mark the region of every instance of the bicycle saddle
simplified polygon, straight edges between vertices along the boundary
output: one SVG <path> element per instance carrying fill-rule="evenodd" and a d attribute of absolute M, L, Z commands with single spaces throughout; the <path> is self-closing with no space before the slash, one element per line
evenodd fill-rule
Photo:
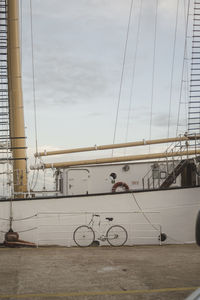
<path fill-rule="evenodd" d="M 113 218 L 107 217 L 108 218 L 104 218 L 109 221 L 113 221 Z"/>

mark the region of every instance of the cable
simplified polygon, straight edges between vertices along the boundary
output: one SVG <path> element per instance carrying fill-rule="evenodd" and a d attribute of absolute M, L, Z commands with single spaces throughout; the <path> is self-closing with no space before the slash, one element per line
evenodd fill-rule
<path fill-rule="evenodd" d="M 19 233 L 27 232 L 30 231 L 38 229 L 38 227 L 34 227 L 26 230 L 16 231 Z"/>
<path fill-rule="evenodd" d="M 151 140 L 152 127 L 152 123 L 153 107 L 154 93 L 155 75 L 155 68 L 156 52 L 157 34 L 157 29 L 158 11 L 158 0 L 156 0 L 155 18 L 154 35 L 154 42 L 153 59 L 152 77 L 152 84 L 151 97 L 150 114 L 150 122 L 149 127 L 150 125 L 149 134 L 149 139 Z M 150 145 L 149 147 L 149 153 L 150 151 Z"/>
<path fill-rule="evenodd" d="M 34 58 L 33 41 L 33 15 L 32 4 L 32 0 L 30 0 L 30 18 L 31 36 L 31 47 L 32 65 L 32 77 L 33 97 L 34 115 L 34 119 L 35 137 L 35 143 L 36 153 L 38 153 L 38 145 L 37 122 L 37 118 L 36 101 L 35 84 L 35 71 Z M 30 189 L 33 189 L 33 187 L 32 187 L 35 175 L 35 170 L 34 168 L 32 179 L 30 185 Z M 38 177 L 38 173 L 36 176 L 36 181 L 34 185 L 35 188 L 37 181 Z M 36 163 L 37 157 L 36 159 L 35 157 L 35 165 Z"/>
<path fill-rule="evenodd" d="M 20 47 L 21 51 L 21 70 L 22 68 L 22 62 L 23 64 L 22 57 L 22 49 L 23 51 L 22 47 L 22 43 L 23 39 L 22 40 L 23 34 L 22 30 L 23 18 L 23 12 L 22 1 L 24 0 L 20 0 L 20 25 L 21 23 L 20 30 L 20 34 L 21 48 Z"/>
<path fill-rule="evenodd" d="M 35 141 L 36 153 L 38 153 L 38 147 L 37 130 L 37 121 L 36 104 L 35 87 L 35 72 L 34 59 L 33 42 L 33 25 L 32 8 L 32 0 L 30 0 L 30 16 L 31 34 L 31 47 L 32 65 L 32 81 L 33 93 L 34 111 L 34 118 L 35 136 Z"/>
<path fill-rule="evenodd" d="M 134 193 L 131 193 L 131 195 L 132 195 L 134 199 L 136 204 L 144 217 L 147 221 L 155 230 L 159 231 L 159 229 L 153 224 L 151 222 L 144 212 L 142 211 L 141 207 L 140 207 L 138 202 L 137 201 L 135 196 Z"/>
<path fill-rule="evenodd" d="M 33 190 L 32 186 L 33 186 L 34 179 L 36 171 L 36 168 L 34 168 L 33 173 L 29 186 L 30 186 L 29 189 L 32 190 Z M 34 161 L 34 165 L 36 165 L 37 158 L 35 157 Z M 36 185 L 35 183 L 34 186 Z"/>
<path fill-rule="evenodd" d="M 147 221 L 152 227 L 153 228 L 157 231 L 159 231 L 159 229 L 153 224 L 151 222 L 144 212 L 142 210 L 138 202 L 137 201 L 135 196 L 134 193 L 131 193 L 131 194 L 133 197 L 136 204 L 144 217 Z M 167 234 L 167 237 L 172 240 L 178 243 L 183 244 L 187 244 L 187 243 L 180 240 L 175 239 L 170 236 Z"/>
<path fill-rule="evenodd" d="M 174 72 L 175 59 L 176 43 L 177 33 L 178 21 L 179 5 L 179 0 L 177 0 L 176 17 L 175 29 L 174 36 L 173 52 L 172 63 L 171 75 L 170 92 L 169 108 L 168 117 L 168 124 L 167 137 L 169 137 L 170 124 L 171 112 L 172 93 L 173 84 Z"/>
<path fill-rule="evenodd" d="M 187 62 L 187 36 L 188 30 L 189 16 L 190 0 L 188 0 L 187 12 L 187 16 L 186 13 L 186 8 L 185 10 L 186 5 L 185 0 L 184 1 L 184 9 L 186 22 L 185 29 L 185 37 L 184 52 L 184 56 L 182 70 L 182 77 L 180 90 L 179 103 L 178 112 L 177 123 L 176 132 L 176 136 L 178 135 L 178 131 L 180 119 L 180 108 L 182 96 L 183 89 L 184 75 L 185 66 L 185 62 Z M 186 66 L 187 68 L 187 63 Z"/>
<path fill-rule="evenodd" d="M 32 181 L 31 190 L 33 191 L 36 186 L 39 174 L 39 170 L 37 169 L 36 177 L 34 185 L 33 183 L 33 179 Z M 34 173 L 33 177 L 34 179 L 35 171 L 36 171 L 34 168 Z"/>
<path fill-rule="evenodd" d="M 13 219 L 13 221 L 21 221 L 29 219 L 36 217 L 37 217 L 38 214 L 34 214 L 34 215 L 22 218 L 18 219 Z"/>
<path fill-rule="evenodd" d="M 115 143 L 116 133 L 118 119 L 119 111 L 120 102 L 121 98 L 122 88 L 124 74 L 125 66 L 126 57 L 128 42 L 130 28 L 131 18 L 132 16 L 133 0 L 131 0 L 131 3 L 129 13 L 128 23 L 126 37 L 124 51 L 123 61 L 122 65 L 122 69 L 120 81 L 119 93 L 118 98 L 117 107 L 115 123 L 114 132 L 113 140 L 113 144 Z M 112 155 L 113 157 L 114 150 L 112 150 Z"/>
<path fill-rule="evenodd" d="M 21 233 L 30 231 L 38 229 L 38 227 L 34 227 L 26 230 L 18 231 L 17 232 L 17 233 Z M 0 231 L 2 233 L 8 233 L 5 231 Z"/>
<path fill-rule="evenodd" d="M 136 64 L 138 51 L 139 37 L 140 30 L 141 26 L 142 8 L 143 4 L 143 0 L 140 0 L 139 14 L 138 18 L 138 22 L 136 38 L 136 44 L 134 56 L 133 65 L 133 71 L 132 75 L 131 88 L 129 104 L 128 112 L 127 125 L 126 129 L 125 142 L 127 142 L 128 138 L 128 134 L 130 119 L 131 113 L 132 103 L 134 99 L 133 98 L 133 93 L 135 80 Z"/>

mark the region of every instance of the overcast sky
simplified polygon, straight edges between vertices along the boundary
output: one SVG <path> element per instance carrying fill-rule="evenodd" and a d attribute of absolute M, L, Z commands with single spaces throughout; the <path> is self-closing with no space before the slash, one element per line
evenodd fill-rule
<path fill-rule="evenodd" d="M 125 44 L 131 0 L 32 0 L 35 79 L 36 107 L 38 143 L 40 149 L 56 149 L 112 143 L 113 139 Z M 152 95 L 152 85 L 156 0 L 142 0 L 141 20 L 138 40 L 137 33 L 141 0 L 133 0 L 133 7 L 127 51 L 115 142 L 125 142 L 129 109 L 131 100 L 131 108 L 127 142 L 149 138 L 150 131 L 149 127 Z M 177 0 L 158 0 L 158 15 L 156 32 L 157 36 L 155 55 L 155 65 L 152 114 L 152 138 L 168 137 L 168 120 L 170 97 L 170 89 L 176 16 Z M 22 58 L 24 101 L 27 142 L 29 149 L 29 154 L 35 150 L 34 115 L 33 104 L 31 45 L 30 12 L 29 1 L 21 0 L 22 22 Z M 187 5 L 187 0 L 181 0 L 179 4 L 175 59 L 172 95 L 171 99 L 172 103 L 170 122 L 170 136 L 175 136 L 176 130 L 184 47 L 185 15 L 184 9 Z M 130 101 L 131 87 L 133 88 L 133 95 Z M 183 115 L 181 121 L 185 123 Z"/>

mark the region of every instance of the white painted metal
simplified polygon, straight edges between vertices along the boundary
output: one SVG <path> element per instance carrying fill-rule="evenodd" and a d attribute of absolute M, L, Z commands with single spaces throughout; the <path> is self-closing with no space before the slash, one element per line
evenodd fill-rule
<path fill-rule="evenodd" d="M 63 183 L 62 195 L 72 195 L 98 193 L 111 193 L 113 185 L 117 182 L 123 182 L 128 185 L 130 190 L 134 190 L 143 189 L 143 178 L 146 173 L 150 170 L 149 176 L 152 175 L 152 170 L 154 163 L 159 164 L 159 167 L 163 174 L 168 171 L 171 172 L 173 168 L 173 162 L 169 162 L 167 167 L 166 162 L 151 162 L 122 164 L 101 165 L 87 166 L 83 169 L 77 168 L 73 168 L 65 169 L 61 170 Z M 182 176 L 178 176 L 172 186 L 175 187 L 175 186 L 180 187 L 181 177 Z M 110 174 L 115 173 L 117 177 L 114 181 Z M 155 179 L 155 185 L 158 185 L 160 179 Z M 147 177 L 145 186 L 147 189 Z"/>
<path fill-rule="evenodd" d="M 114 224 L 122 225 L 127 229 L 128 235 L 127 245 L 142 244 L 158 244 L 159 229 L 161 225 L 162 231 L 167 234 L 168 238 L 164 243 L 192 243 L 195 239 L 195 222 L 197 213 L 200 208 L 200 198 L 199 200 L 200 187 L 196 188 L 180 189 L 147 192 L 131 193 L 121 193 L 117 194 L 56 198 L 43 200 L 39 199 L 18 201 L 13 201 L 13 230 L 18 231 L 21 239 L 41 244 L 74 246 L 73 236 L 73 232 L 79 225 L 88 224 L 92 213 L 100 213 L 102 221 L 106 217 L 114 217 Z M 0 202 L 0 230 L 4 232 L 8 231 L 9 227 L 9 202 Z M 1 243 L 3 240 L 3 235 L 1 235 Z"/>

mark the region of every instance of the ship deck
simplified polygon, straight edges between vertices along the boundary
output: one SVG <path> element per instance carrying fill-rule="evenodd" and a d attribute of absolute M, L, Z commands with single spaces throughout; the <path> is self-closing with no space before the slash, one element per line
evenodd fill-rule
<path fill-rule="evenodd" d="M 0 248 L 0 299 L 100 299 L 136 299 L 184 299 L 200 286 L 200 263 L 199 261 L 200 249 L 197 245 L 164 245 L 160 246 L 139 246 L 115 248 L 109 247 L 72 248 L 56 247 L 24 248 L 17 249 L 9 248 Z"/>

